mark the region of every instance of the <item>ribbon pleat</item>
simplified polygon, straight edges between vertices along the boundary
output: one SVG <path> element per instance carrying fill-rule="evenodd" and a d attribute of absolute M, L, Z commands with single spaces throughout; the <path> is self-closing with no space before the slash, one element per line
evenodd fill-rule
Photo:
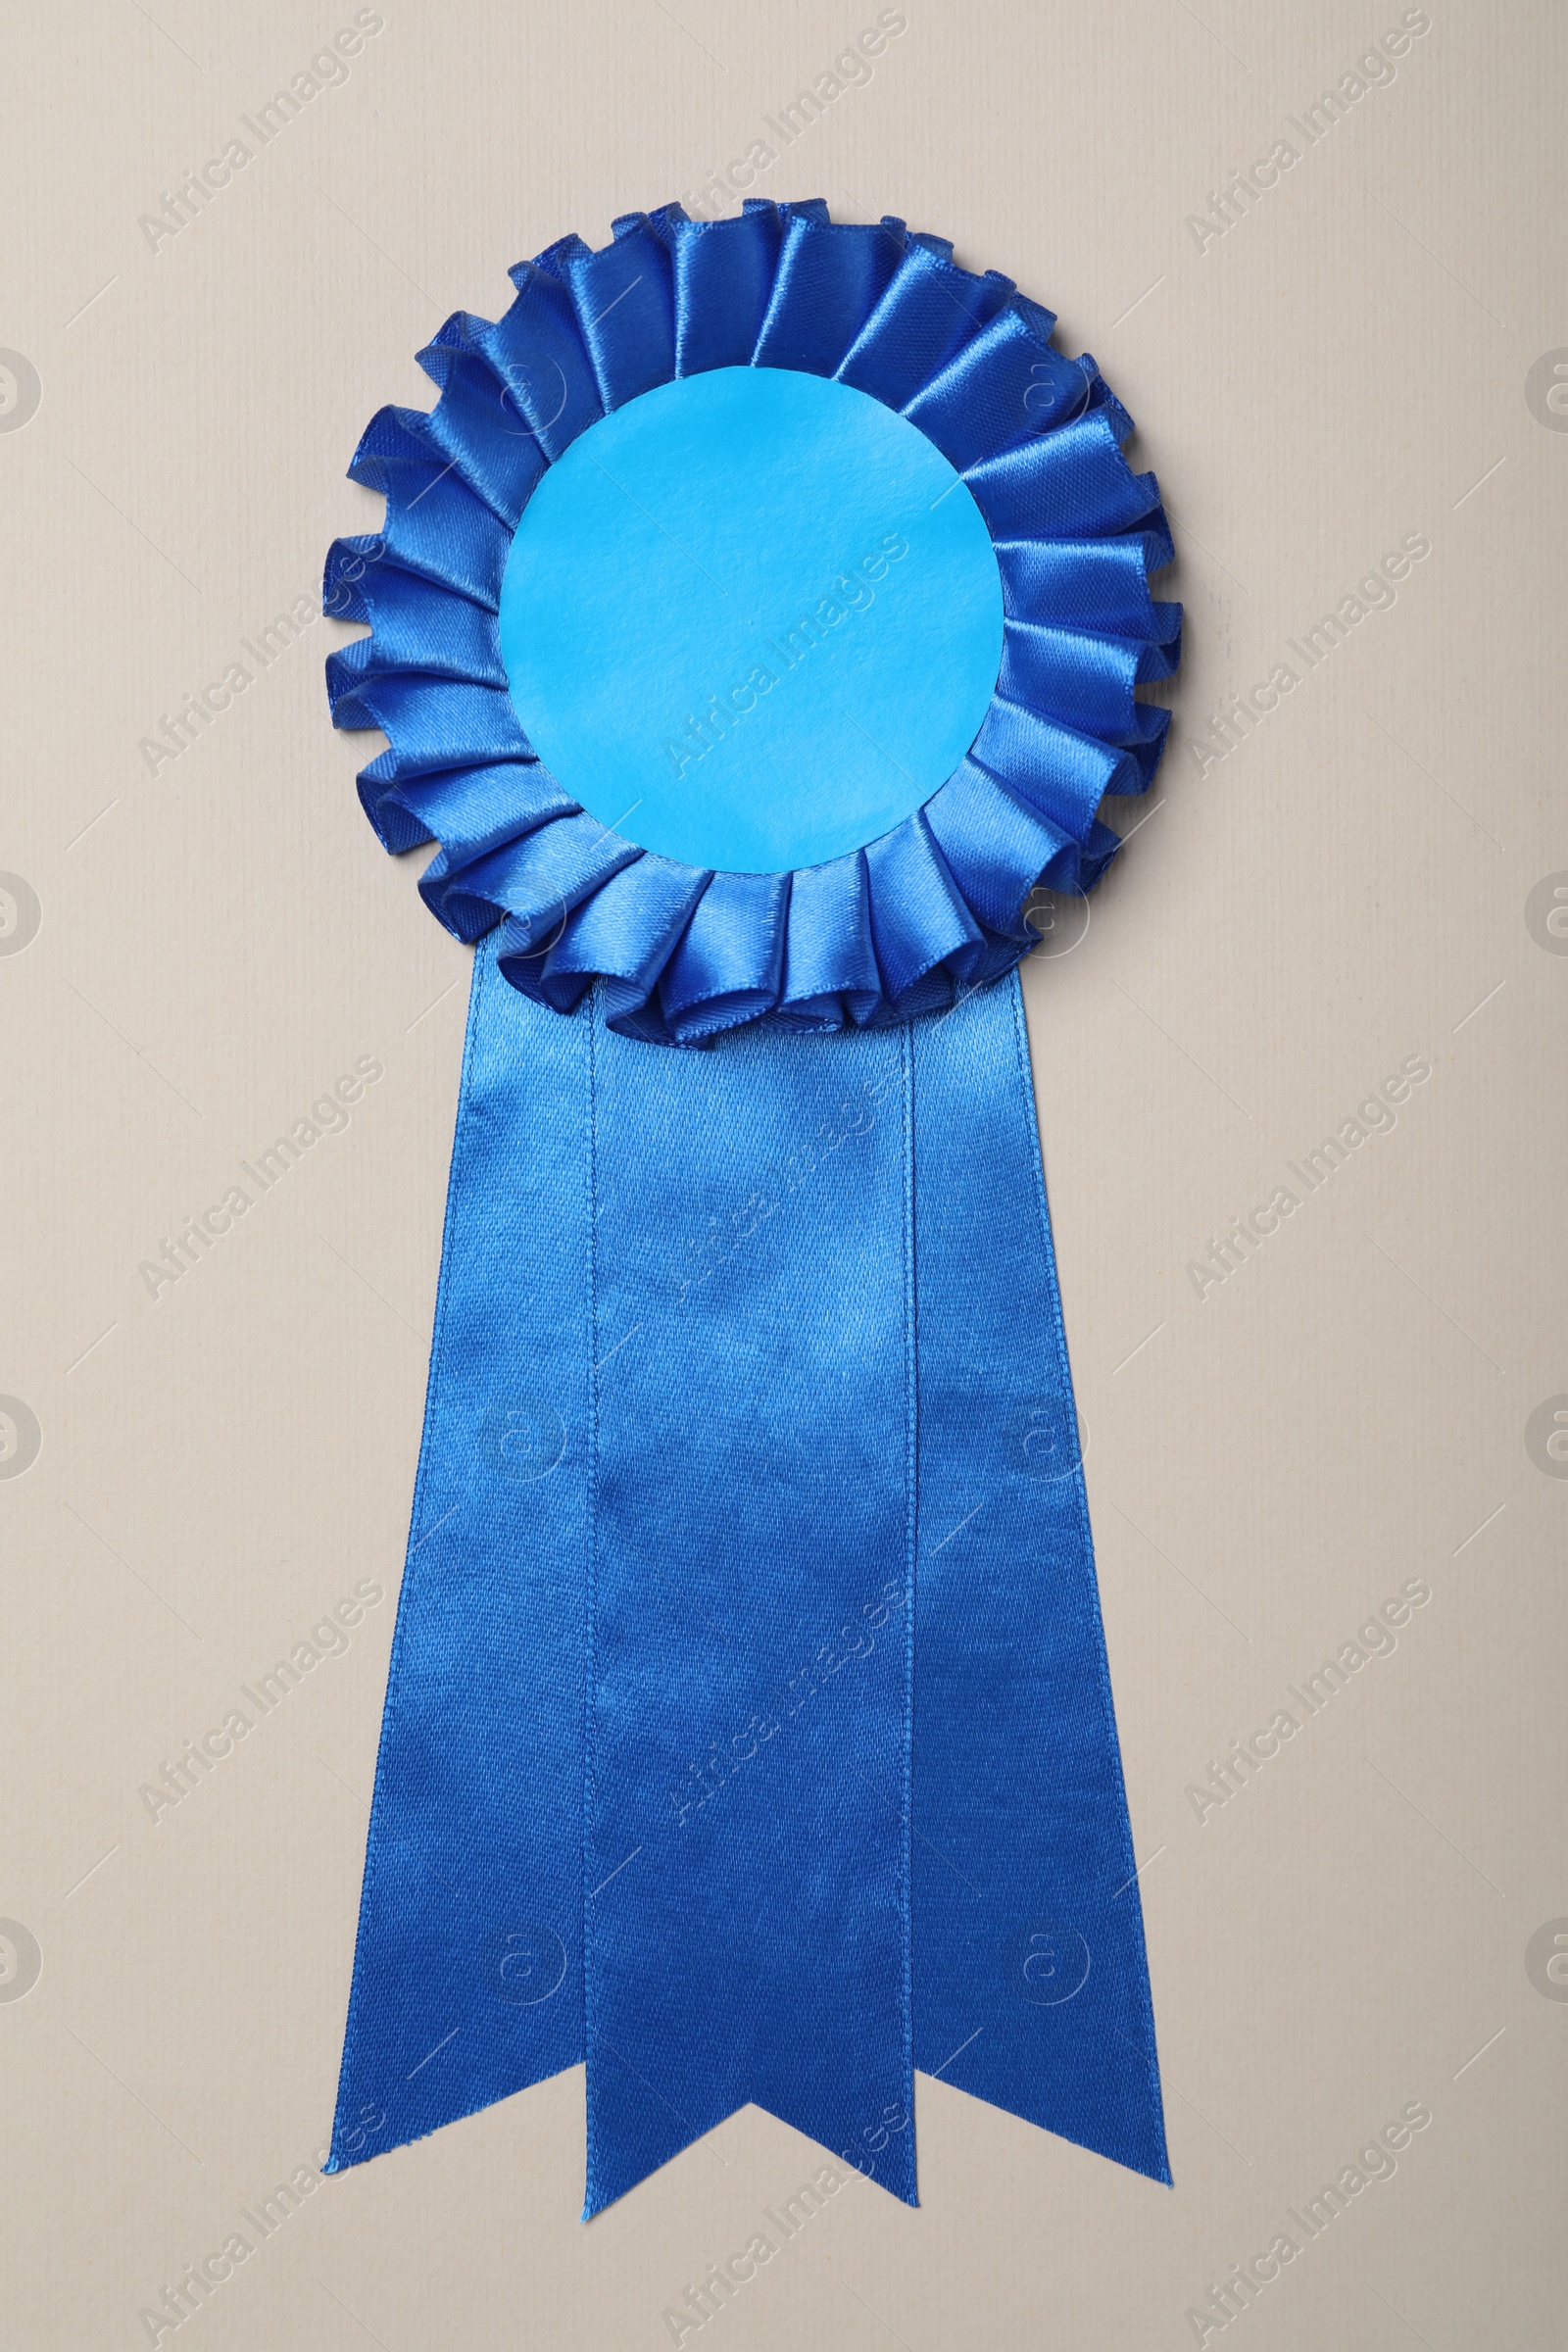
<path fill-rule="evenodd" d="M 457 313 L 417 356 L 419 364 L 443 395 L 429 419 L 426 438 L 458 477 L 510 532 L 545 468 L 542 441 L 522 427 L 522 416 L 515 405 L 508 416 L 506 378 L 500 375 L 488 346 L 493 331 L 487 321 Z"/>
<path fill-rule="evenodd" d="M 661 982 L 661 1006 L 673 1034 L 690 1043 L 750 1018 L 759 1006 L 777 1001 L 791 881 L 789 875 L 718 873 L 711 875 Z"/>
<path fill-rule="evenodd" d="M 349 467 L 350 478 L 385 496 L 386 506 L 381 531 L 334 540 L 327 557 L 323 584 L 323 609 L 346 617 L 360 616 L 343 609 L 370 565 L 381 563 L 445 586 L 450 592 L 497 608 L 510 540 L 507 530 L 434 451 L 421 427 L 429 422 L 422 415 L 386 408 L 371 421 Z"/>
<path fill-rule="evenodd" d="M 681 376 L 751 362 L 771 296 L 783 225 L 776 206 L 768 200 L 747 199 L 740 217 L 720 220 L 684 222 L 673 252 L 676 369 Z"/>
<path fill-rule="evenodd" d="M 645 1004 L 662 968 L 670 930 L 685 928 L 711 877 L 676 861 L 649 856 L 630 868 L 612 877 L 597 895 L 573 910 L 545 958 L 537 993 L 557 1010 L 571 1011 L 596 974 L 604 974 L 611 1019 L 618 1025 Z"/>
<path fill-rule="evenodd" d="M 835 223 L 790 207 L 773 288 L 753 360 L 754 365 L 797 368 L 830 377 L 836 371 L 902 259 L 905 237 L 904 222 L 888 219 L 879 225 Z"/>
<path fill-rule="evenodd" d="M 864 852 L 859 851 L 796 875 L 792 881 L 785 985 L 781 1002 L 794 1025 L 839 1028 L 847 1018 L 861 1023 L 880 999 L 881 987 L 870 924 L 869 898 Z"/>
<path fill-rule="evenodd" d="M 650 217 L 635 215 L 615 222 L 612 244 L 565 264 L 563 272 L 571 294 L 582 341 L 591 361 L 601 402 L 607 414 L 674 375 L 674 347 L 671 268 L 667 243 Z"/>
<path fill-rule="evenodd" d="M 838 378 L 901 411 L 978 328 L 986 323 L 1013 290 L 1010 280 L 993 270 L 978 276 L 954 265 L 949 243 L 917 234 L 910 237 L 899 266 L 836 370 Z"/>

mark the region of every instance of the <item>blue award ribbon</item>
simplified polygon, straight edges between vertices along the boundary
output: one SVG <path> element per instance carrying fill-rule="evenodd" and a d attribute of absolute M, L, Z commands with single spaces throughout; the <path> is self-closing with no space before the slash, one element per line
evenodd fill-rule
<path fill-rule="evenodd" d="M 1117 844 L 1094 814 L 1102 792 L 1147 784 L 1165 725 L 1134 688 L 1171 667 L 1178 614 L 1150 601 L 1148 573 L 1170 554 L 1153 485 L 1120 458 L 1128 425 L 1089 361 L 1062 361 L 1037 305 L 955 268 L 941 241 L 831 224 L 822 206 L 752 206 L 733 223 L 636 215 L 600 255 L 570 241 L 523 268 L 508 321 L 454 320 L 425 359 L 444 390 L 433 416 L 384 411 L 354 468 L 388 497 L 383 533 L 331 551 L 328 605 L 372 626 L 328 665 L 336 722 L 385 731 L 361 792 L 388 848 L 438 841 L 420 890 L 475 955 L 424 1429 L 377 1769 L 331 2166 L 341 2170 L 586 2060 L 588 2215 L 752 2100 L 913 2203 L 915 2068 L 1158 2179 L 1168 2180 L 1150 1991 L 1017 978 L 1032 887 L 1088 888 Z M 747 573 L 768 502 L 765 451 L 808 484 L 845 477 Z M 676 587 L 692 600 L 675 649 L 642 655 Z M 647 814 L 609 810 L 632 781 Z"/>

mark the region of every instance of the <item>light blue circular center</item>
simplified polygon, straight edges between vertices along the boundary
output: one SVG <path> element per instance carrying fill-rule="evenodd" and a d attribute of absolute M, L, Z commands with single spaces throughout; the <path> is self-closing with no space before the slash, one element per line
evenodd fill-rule
<path fill-rule="evenodd" d="M 499 605 L 502 655 L 521 725 L 556 779 L 595 819 L 644 848 L 703 868 L 764 873 L 819 864 L 881 837 L 930 798 L 959 764 L 979 730 L 998 676 L 1004 631 L 1001 581 L 988 530 L 966 486 L 921 431 L 860 391 L 803 372 L 735 367 L 673 381 L 633 400 L 583 433 L 545 474 L 517 525 Z"/>

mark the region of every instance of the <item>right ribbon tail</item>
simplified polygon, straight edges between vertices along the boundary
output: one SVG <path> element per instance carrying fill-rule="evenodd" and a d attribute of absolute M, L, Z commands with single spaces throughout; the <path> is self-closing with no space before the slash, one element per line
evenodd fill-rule
<path fill-rule="evenodd" d="M 1078 1434 L 1041 1161 L 1019 979 L 1016 973 L 913 1030 L 919 1364 L 919 1491 L 912 1818 L 914 2063 L 917 2069 L 1153 2179 L 1170 2181 L 1142 1913 L 1102 1633 Z"/>

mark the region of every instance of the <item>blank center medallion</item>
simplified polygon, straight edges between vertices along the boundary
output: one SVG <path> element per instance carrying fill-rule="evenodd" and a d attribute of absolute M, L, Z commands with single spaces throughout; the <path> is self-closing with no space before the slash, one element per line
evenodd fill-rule
<path fill-rule="evenodd" d="M 512 697 L 524 731 L 559 783 L 597 820 L 642 848 L 701 868 L 766 873 L 819 864 L 878 839 L 926 802 L 956 769 L 977 735 L 996 684 L 1003 644 L 1003 591 L 989 531 L 961 478 L 921 431 L 872 398 L 838 382 L 792 370 L 733 367 L 672 381 L 631 401 L 581 434 L 541 479 L 517 526 L 502 585 L 499 635 Z"/>

